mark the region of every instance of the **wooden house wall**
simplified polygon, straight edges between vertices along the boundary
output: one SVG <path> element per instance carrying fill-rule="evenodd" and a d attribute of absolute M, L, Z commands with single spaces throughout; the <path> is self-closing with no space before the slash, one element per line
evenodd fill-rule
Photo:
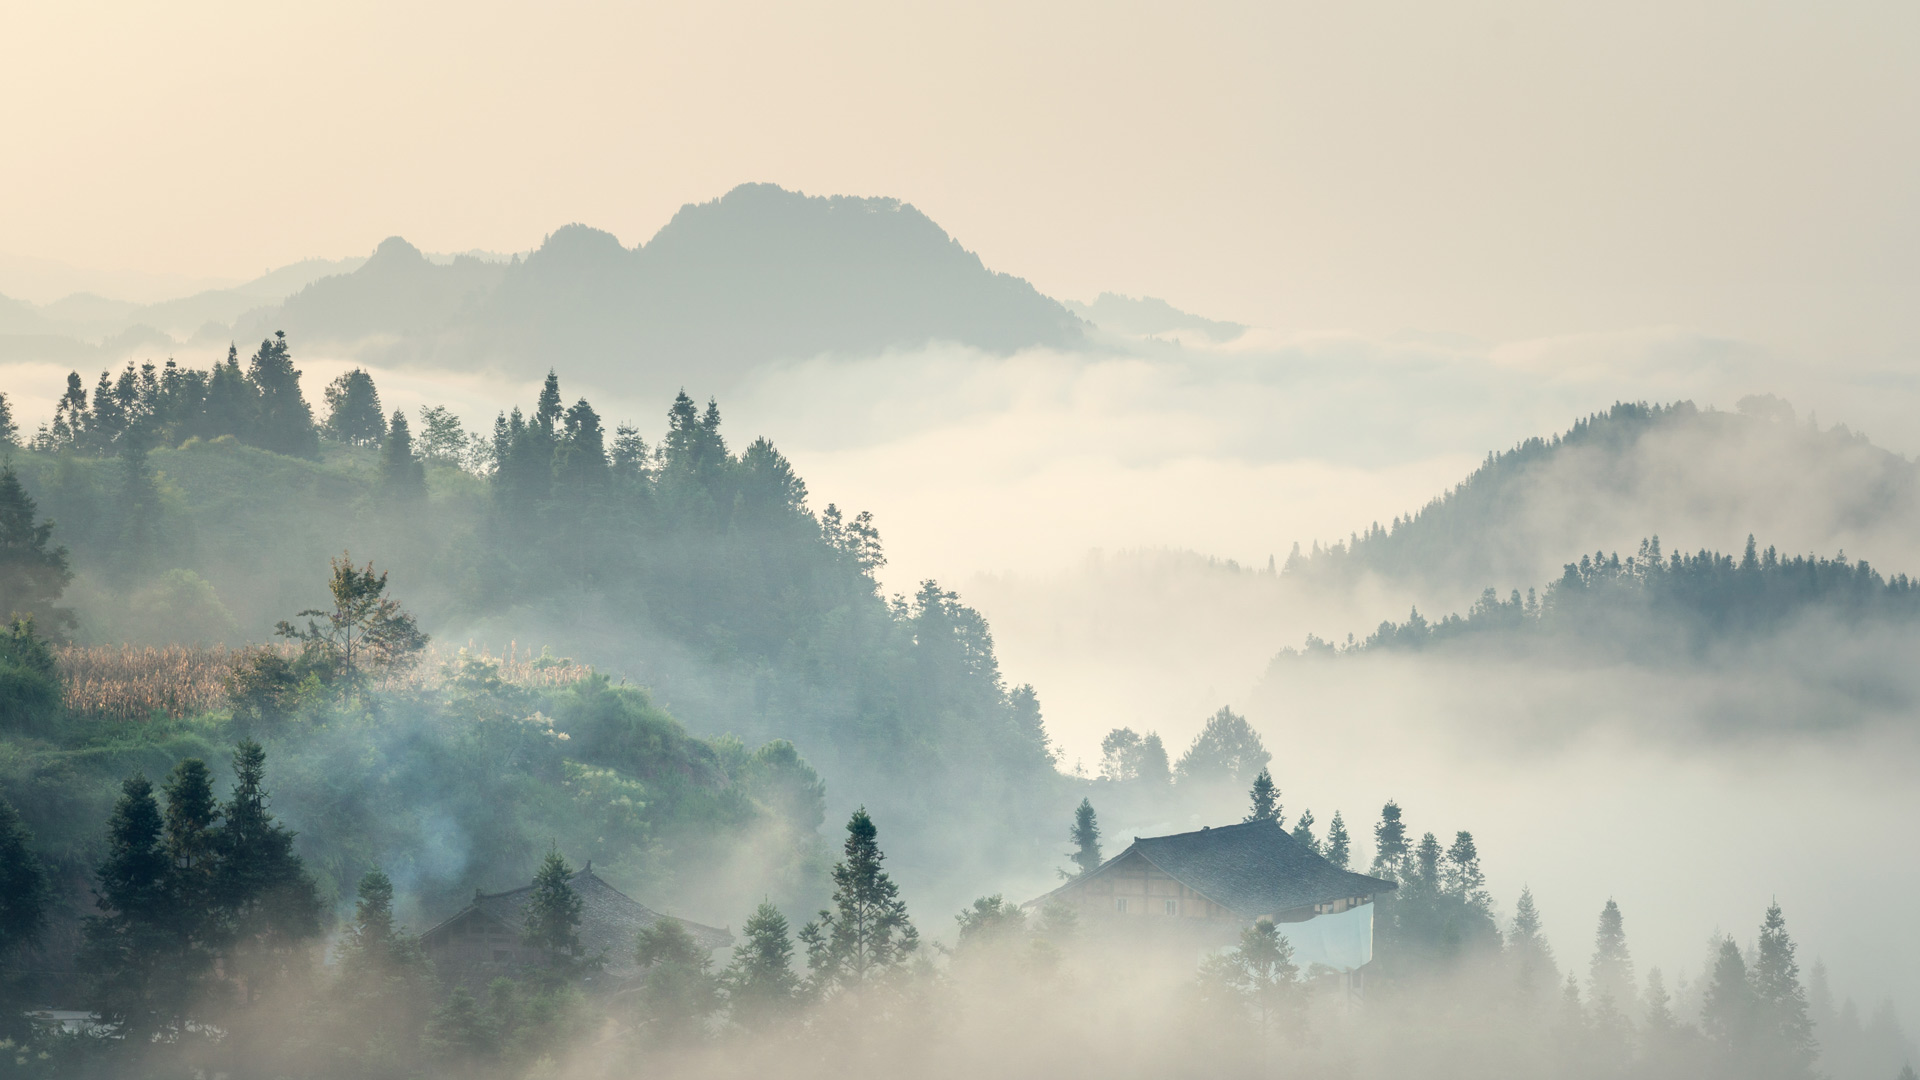
<path fill-rule="evenodd" d="M 1173 919 L 1189 922 L 1240 922 L 1237 916 L 1159 869 L 1136 852 L 1116 862 L 1096 875 L 1071 883 L 1056 892 L 1056 898 L 1071 905 L 1086 917 Z"/>

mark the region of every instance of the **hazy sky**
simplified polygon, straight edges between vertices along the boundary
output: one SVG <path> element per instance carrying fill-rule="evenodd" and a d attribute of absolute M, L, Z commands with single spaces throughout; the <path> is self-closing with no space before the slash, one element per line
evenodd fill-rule
<path fill-rule="evenodd" d="M 0 206 L 0 254 L 230 280 L 305 256 L 358 254 L 395 232 L 430 250 L 524 250 L 561 223 L 579 219 L 642 242 L 681 205 L 757 179 L 818 193 L 889 194 L 914 202 L 988 260 L 1056 295 L 1085 298 L 1102 289 L 1159 295 L 1196 310 L 1288 329 L 1437 330 L 1499 338 L 1675 325 L 1772 344 L 1808 361 L 1905 359 L 1920 331 L 1920 63 L 1920 8 L 1909 3 L 1323 4 L 1294 3 L 638 4 L 345 3 L 16 4 L 0 44 L 6 198 Z"/>

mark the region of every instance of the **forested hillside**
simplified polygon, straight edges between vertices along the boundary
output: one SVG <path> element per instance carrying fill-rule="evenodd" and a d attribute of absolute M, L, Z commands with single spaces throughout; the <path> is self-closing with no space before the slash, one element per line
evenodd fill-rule
<path fill-rule="evenodd" d="M 1910 564 L 1920 555 L 1920 479 L 1913 464 L 1846 429 L 1799 421 L 1784 401 L 1760 397 L 1743 399 L 1739 413 L 1703 410 L 1686 401 L 1666 405 L 1622 404 L 1576 422 L 1565 434 L 1527 440 L 1507 451 L 1491 454 L 1472 475 L 1419 510 L 1325 547 L 1318 542 L 1288 558 L 1285 571 L 1307 581 L 1348 581 L 1369 573 L 1453 596 L 1493 586 L 1504 592 L 1555 578 L 1565 562 L 1595 549 L 1631 551 L 1641 539 L 1658 534 L 1677 546 L 1734 549 L 1749 534 L 1762 535 L 1785 551 L 1826 555 L 1843 550 L 1885 565 Z"/>
<path fill-rule="evenodd" d="M 278 621 L 319 603 L 330 557 L 373 560 L 423 628 L 451 643 L 534 643 L 644 686 L 694 732 L 760 743 L 788 738 L 828 779 L 832 795 L 885 810 L 900 831 L 991 828 L 1060 798 L 1036 694 L 1003 678 L 984 619 L 929 580 L 910 597 L 882 597 L 870 573 L 885 557 L 871 517 L 812 505 L 806 485 L 766 439 L 730 448 L 718 404 L 675 398 L 657 443 L 627 427 L 608 428 L 587 400 L 565 401 L 552 375 L 535 403 L 496 417 L 487 436 L 474 436 L 443 410 L 385 414 L 365 372 L 349 372 L 310 402 L 284 336 L 208 371 L 150 364 L 100 376 L 90 393 L 76 374 L 55 418 L 12 455 L 13 468 L 71 556 L 75 579 L 64 600 L 38 610 L 40 627 L 88 642 L 262 642 Z"/>

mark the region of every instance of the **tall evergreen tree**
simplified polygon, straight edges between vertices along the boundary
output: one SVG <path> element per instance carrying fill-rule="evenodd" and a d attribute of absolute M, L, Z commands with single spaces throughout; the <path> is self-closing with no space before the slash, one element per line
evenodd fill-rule
<path fill-rule="evenodd" d="M 1422 894 L 1430 896 L 1437 893 L 1440 887 L 1440 867 L 1443 851 L 1433 832 L 1425 832 L 1413 853 L 1413 882 Z"/>
<path fill-rule="evenodd" d="M 598 491 L 605 487 L 609 472 L 604 430 L 598 415 L 583 397 L 564 413 L 564 434 L 555 463 L 556 476 L 562 487 L 577 495 Z"/>
<path fill-rule="evenodd" d="M 418 500 L 427 496 L 424 465 L 415 454 L 407 420 L 403 411 L 396 409 L 381 444 L 381 482 L 383 490 L 391 496 L 406 500 Z"/>
<path fill-rule="evenodd" d="M 125 432 L 127 424 L 126 412 L 119 398 L 115 393 L 113 379 L 107 371 L 101 371 L 93 393 L 93 405 L 86 428 L 86 447 L 96 454 L 112 453 Z"/>
<path fill-rule="evenodd" d="M 73 576 L 66 547 L 52 545 L 53 521 L 37 519 L 37 505 L 25 490 L 13 465 L 0 465 L 0 615 L 8 619 L 31 617 L 40 626 L 55 633 L 77 625 L 72 611 L 56 605 Z"/>
<path fill-rule="evenodd" d="M 360 878 L 354 917 L 339 947 L 339 978 L 336 986 L 335 1029 L 330 1043 L 340 1052 L 339 1074 L 398 1079 L 416 1075 L 416 1041 L 425 1021 L 431 989 L 426 959 L 418 939 L 395 926 L 392 910 L 393 887 L 385 872 L 375 866 Z"/>
<path fill-rule="evenodd" d="M 1070 875 L 1063 872 L 1063 876 L 1083 876 L 1097 868 L 1103 861 L 1099 842 L 1100 830 L 1098 826 L 1095 810 L 1089 799 L 1084 798 L 1076 809 L 1074 823 L 1070 829 L 1069 839 L 1076 849 L 1069 857 L 1078 869 Z"/>
<path fill-rule="evenodd" d="M 1542 921 L 1529 887 L 1523 887 L 1506 943 L 1507 953 L 1514 971 L 1518 995 L 1523 1004 L 1533 1003 L 1550 993 L 1560 976 L 1550 943 L 1544 935 Z"/>
<path fill-rule="evenodd" d="M 12 449 L 20 447 L 19 428 L 14 415 L 11 403 L 4 392 L 0 392 L 0 448 Z"/>
<path fill-rule="evenodd" d="M 156 555 L 159 544 L 162 510 L 161 493 L 149 457 L 145 436 L 139 429 L 131 429 L 122 436 L 117 456 L 119 466 L 118 503 L 120 518 L 119 553 L 126 567 L 135 568 L 148 564 Z"/>
<path fill-rule="evenodd" d="M 1769 905 L 1763 921 L 1750 976 L 1758 1045 L 1771 1075 L 1785 1080 L 1812 1077 L 1817 1050 L 1804 991 L 1800 983 L 1795 946 L 1787 932 L 1778 902 Z"/>
<path fill-rule="evenodd" d="M 240 977 L 248 1000 L 302 972 L 309 945 L 320 935 L 323 909 L 317 887 L 293 848 L 294 834 L 276 822 L 267 807 L 269 797 L 265 784 L 265 751 L 257 742 L 242 741 L 233 753 L 234 787 L 224 810 L 225 824 L 220 837 L 221 868 L 216 886 L 219 904 L 229 921 L 231 938 L 230 969 Z"/>
<path fill-rule="evenodd" d="M 1401 808 L 1391 800 L 1382 807 L 1380 822 L 1374 828 L 1375 853 L 1371 869 L 1375 875 L 1398 881 L 1406 877 L 1405 865 L 1409 850 Z"/>
<path fill-rule="evenodd" d="M 122 1037 L 124 1045 L 141 1046 L 162 1031 L 177 1028 L 197 973 L 189 970 L 175 928 L 171 900 L 170 860 L 163 845 L 163 819 L 150 782 L 137 774 L 125 781 L 108 826 L 107 853 L 96 871 L 96 898 L 100 913 L 86 920 L 81 964 L 88 977 L 86 1004 Z"/>
<path fill-rule="evenodd" d="M 1321 853 L 1321 843 L 1314 835 L 1312 829 L 1315 822 L 1314 816 L 1310 808 L 1303 811 L 1292 831 L 1292 836 L 1309 850 L 1317 854 Z"/>
<path fill-rule="evenodd" d="M 53 451 L 63 450 L 88 443 L 91 417 L 85 385 L 76 371 L 68 374 L 65 391 L 58 401 L 50 428 L 47 449 Z"/>
<path fill-rule="evenodd" d="M 791 964 L 794 948 L 786 918 L 769 902 L 763 901 L 742 928 L 743 942 L 735 948 L 730 965 L 721 977 L 733 1021 L 751 1031 L 762 1031 L 788 1018 L 796 1006 L 802 985 Z"/>
<path fill-rule="evenodd" d="M 369 445 L 381 442 L 387 431 L 384 415 L 377 389 L 369 373 L 357 367 L 340 375 L 324 389 L 324 397 L 329 410 L 324 432 L 333 440 L 351 445 Z"/>
<path fill-rule="evenodd" d="M 1747 968 L 1738 944 L 1729 936 L 1721 942 L 1712 965 L 1702 1007 L 1702 1029 L 1718 1050 L 1722 1059 L 1729 1067 L 1740 1068 L 1752 1063 L 1755 1026 L 1753 992 L 1748 980 Z"/>
<path fill-rule="evenodd" d="M 898 887 L 881 867 L 885 857 L 877 844 L 877 829 L 863 807 L 853 814 L 848 824 L 843 859 L 832 870 L 834 910 L 821 910 L 817 918 L 804 926 L 798 937 L 807 946 L 812 985 L 817 993 L 852 991 L 868 987 L 898 972 L 919 945 L 918 933 L 910 922 L 904 902 L 898 898 Z"/>
<path fill-rule="evenodd" d="M 570 977 L 585 967 L 589 960 L 578 932 L 585 903 L 571 884 L 573 872 L 558 851 L 550 850 L 534 878 L 533 893 L 526 908 L 522 939 L 525 944 L 542 952 L 547 959 L 550 972 L 562 978 Z"/>
<path fill-rule="evenodd" d="M 1268 821 L 1282 824 L 1282 807 L 1279 801 L 1279 792 L 1268 770 L 1262 767 L 1254 779 L 1249 795 L 1251 805 L 1250 812 L 1242 821 L 1250 823 Z"/>
<path fill-rule="evenodd" d="M 1600 914 L 1596 931 L 1594 952 L 1590 961 L 1589 978 L 1590 997 L 1594 1002 L 1609 1001 L 1623 1011 L 1631 1009 L 1634 1001 L 1636 978 L 1624 931 L 1622 914 L 1616 902 L 1610 897 Z"/>
<path fill-rule="evenodd" d="M 250 361 L 247 376 L 257 394 L 257 411 L 253 418 L 251 443 L 262 448 L 291 456 L 314 457 L 318 452 L 318 434 L 310 408 L 300 389 L 300 372 L 294 367 L 284 332 L 276 332 L 275 337 L 264 340 Z"/>
<path fill-rule="evenodd" d="M 33 847 L 32 835 L 10 803 L 0 797 L 0 964 L 6 964 L 38 939 L 44 925 L 51 893 L 48 877 Z"/>
<path fill-rule="evenodd" d="M 706 1020 L 720 1006 L 719 984 L 711 972 L 711 956 L 676 919 L 664 918 L 639 932 L 636 948 L 636 961 L 642 973 L 639 996 L 651 1042 L 671 1046 L 694 1041 L 703 1033 Z"/>
<path fill-rule="evenodd" d="M 1329 862 L 1341 869 L 1349 869 L 1351 858 L 1351 839 L 1340 812 L 1336 811 L 1328 830 L 1324 853 Z"/>
<path fill-rule="evenodd" d="M 260 392 L 242 369 L 235 346 L 231 345 L 225 363 L 216 365 L 208 377 L 204 410 L 205 436 L 211 438 L 227 436 L 251 442 L 260 408 Z"/>
<path fill-rule="evenodd" d="M 1443 887 L 1448 894 L 1482 909 L 1490 909 L 1492 903 L 1485 890 L 1485 876 L 1471 831 L 1457 831 L 1455 841 L 1446 851 Z"/>

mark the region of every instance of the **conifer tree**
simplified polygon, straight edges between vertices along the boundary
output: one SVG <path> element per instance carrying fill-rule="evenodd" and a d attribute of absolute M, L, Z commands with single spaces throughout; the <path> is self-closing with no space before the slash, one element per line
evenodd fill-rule
<path fill-rule="evenodd" d="M 1340 812 L 1336 811 L 1328 830 L 1325 846 L 1324 855 L 1333 865 L 1343 870 L 1349 869 L 1351 858 L 1351 839 Z"/>
<path fill-rule="evenodd" d="M 163 818 L 149 781 L 136 774 L 123 783 L 122 792 L 108 825 L 107 853 L 96 871 L 96 901 L 101 912 L 86 921 L 81 965 L 88 977 L 85 1003 L 129 1045 L 143 1045 L 161 1031 L 176 1027 L 194 980 L 186 968 L 172 912 L 170 863 L 163 845 Z"/>
<path fill-rule="evenodd" d="M 1491 900 L 1485 889 L 1485 878 L 1472 834 L 1468 830 L 1457 831 L 1455 840 L 1445 854 L 1444 889 L 1450 895 L 1484 911 L 1491 909 Z"/>
<path fill-rule="evenodd" d="M 1424 895 L 1433 895 L 1440 890 L 1440 867 L 1443 851 L 1433 832 L 1425 832 L 1415 849 L 1413 857 L 1413 881 Z"/>
<path fill-rule="evenodd" d="M 581 398 L 564 413 L 564 434 L 555 464 L 556 473 L 563 486 L 578 495 L 599 490 L 605 486 L 609 473 L 604 431 L 599 416 L 585 399 Z"/>
<path fill-rule="evenodd" d="M 258 388 L 247 377 L 240 364 L 236 347 L 231 344 L 226 361 L 214 367 L 208 378 L 204 408 L 205 432 L 211 438 L 228 436 L 251 443 L 260 404 Z"/>
<path fill-rule="evenodd" d="M 381 484 L 384 491 L 391 496 L 404 500 L 418 500 L 427 496 L 424 465 L 415 454 L 407 420 L 403 411 L 396 409 L 381 444 Z"/>
<path fill-rule="evenodd" d="M 425 956 L 417 938 L 396 928 L 392 912 L 393 885 L 385 873 L 376 866 L 365 873 L 358 884 L 355 914 L 340 945 L 335 1044 L 341 1053 L 341 1074 L 400 1077 L 414 1075 L 414 1046 L 426 1016 L 426 1004 L 431 990 Z"/>
<path fill-rule="evenodd" d="M 87 394 L 82 380 L 76 371 L 68 374 L 65 392 L 58 401 L 49 431 L 47 450 L 58 451 L 86 444 L 91 420 Z"/>
<path fill-rule="evenodd" d="M 1529 1003 L 1546 994 L 1558 980 L 1558 970 L 1551 946 L 1544 934 L 1541 918 L 1529 887 L 1523 886 L 1507 941 L 1507 951 L 1514 970 L 1518 994 L 1523 1003 Z"/>
<path fill-rule="evenodd" d="M 230 967 L 242 979 L 248 999 L 300 973 L 308 945 L 320 935 L 322 906 L 317 887 L 293 848 L 294 834 L 276 822 L 267 808 L 264 749 L 251 739 L 240 743 L 233 754 L 234 788 L 223 812 L 226 821 L 220 836 L 221 865 L 217 886 L 219 904 L 229 922 L 232 941 Z"/>
<path fill-rule="evenodd" d="M 140 429 L 131 429 L 122 435 L 117 457 L 119 465 L 120 552 L 126 565 L 132 567 L 144 566 L 155 554 L 159 539 L 162 508 L 161 494 L 150 462 L 144 434 Z"/>
<path fill-rule="evenodd" d="M 677 1045 L 696 1040 L 703 1032 L 705 1021 L 720 1005 L 718 984 L 710 970 L 711 956 L 676 919 L 664 918 L 639 932 L 636 948 L 636 961 L 643 974 L 639 995 L 652 1041 L 662 1045 Z"/>
<path fill-rule="evenodd" d="M 721 978 L 733 1021 L 751 1031 L 762 1031 L 790 1016 L 796 1004 L 800 990 L 800 981 L 791 964 L 794 948 L 787 919 L 769 902 L 764 901 L 742 927 L 743 941 L 734 951 L 730 965 Z"/>
<path fill-rule="evenodd" d="M 127 423 L 126 413 L 114 389 L 113 380 L 107 371 L 101 371 L 93 393 L 93 405 L 86 428 L 86 446 L 95 454 L 107 454 L 112 452 L 125 431 Z"/>
<path fill-rule="evenodd" d="M 1076 809 L 1074 823 L 1070 829 L 1069 839 L 1076 847 L 1070 858 L 1078 869 L 1071 874 L 1062 871 L 1062 877 L 1082 876 L 1097 868 L 1103 861 L 1099 842 L 1100 830 L 1098 826 L 1095 810 L 1089 799 L 1084 798 Z"/>
<path fill-rule="evenodd" d="M 1671 1041 L 1678 1029 L 1678 1022 L 1671 1009 L 1671 997 L 1664 985 L 1664 977 L 1658 966 L 1648 970 L 1644 996 L 1646 1024 L 1650 1049 L 1662 1047 Z"/>
<path fill-rule="evenodd" d="M 1255 778 L 1249 793 L 1251 806 L 1249 815 L 1244 818 L 1243 822 L 1272 822 L 1277 825 L 1282 824 L 1282 807 L 1279 801 L 1279 792 L 1268 770 L 1262 767 Z"/>
<path fill-rule="evenodd" d="M 1317 854 L 1321 853 L 1321 842 L 1314 836 L 1312 828 L 1316 820 L 1310 808 L 1303 811 L 1292 831 L 1293 838 L 1302 843 L 1305 848 Z"/>
<path fill-rule="evenodd" d="M 1597 1004 L 1605 1000 L 1624 1011 L 1633 1007 L 1636 979 L 1625 936 L 1622 914 L 1616 902 L 1610 898 L 1606 903 L 1599 917 L 1595 938 L 1595 949 L 1590 961 L 1589 978 L 1590 997 Z"/>
<path fill-rule="evenodd" d="M 164 782 L 165 810 L 162 845 L 168 860 L 167 908 L 183 947 L 196 952 L 195 962 L 210 965 L 220 946 L 221 927 L 216 911 L 215 878 L 221 868 L 218 849 L 221 838 L 218 826 L 221 811 L 214 794 L 211 774 L 203 760 L 191 758 L 180 761 Z"/>
<path fill-rule="evenodd" d="M 14 416 L 12 406 L 5 393 L 0 391 L 0 448 L 10 449 L 20 447 L 19 428 Z"/>
<path fill-rule="evenodd" d="M 584 902 L 570 882 L 574 873 L 557 850 L 550 850 L 534 878 L 533 892 L 526 909 L 522 937 L 524 943 L 543 952 L 548 960 L 550 972 L 562 978 L 570 977 L 588 964 L 588 958 L 578 932 L 582 917 Z"/>
<path fill-rule="evenodd" d="M 442 1005 L 434 1010 L 423 1039 L 424 1046 L 435 1061 L 449 1070 L 469 1069 L 485 1061 L 498 1051 L 499 1033 L 466 987 L 457 986 Z"/>
<path fill-rule="evenodd" d="M 1729 936 L 1722 941 L 1715 957 L 1702 1007 L 1702 1029 L 1729 1065 L 1737 1067 L 1751 1059 L 1754 1031 L 1754 1002 L 1745 962 L 1738 944 Z"/>
<path fill-rule="evenodd" d="M 330 439 L 350 445 L 369 445 L 381 442 L 387 431 L 379 395 L 370 374 L 357 367 L 340 375 L 324 389 L 324 398 L 330 411 L 324 429 Z"/>
<path fill-rule="evenodd" d="M 9 964 L 19 953 L 37 940 L 43 927 L 51 891 L 47 875 L 33 847 L 32 835 L 10 803 L 0 797 L 0 965 Z"/>
<path fill-rule="evenodd" d="M 290 456 L 315 457 L 318 451 L 318 434 L 310 408 L 300 389 L 300 373 L 293 365 L 284 332 L 276 332 L 275 337 L 264 340 L 250 362 L 246 378 L 257 394 L 257 410 L 252 418 L 252 445 Z"/>
<path fill-rule="evenodd" d="M 863 807 L 854 813 L 848 824 L 843 860 L 832 869 L 834 910 L 823 910 L 800 931 L 799 938 L 807 947 L 812 986 L 817 993 L 860 990 L 896 974 L 918 947 L 918 934 L 909 919 L 895 884 L 881 866 L 885 857 L 877 843 L 877 829 Z"/>
<path fill-rule="evenodd" d="M 37 505 L 25 490 L 13 465 L 0 465 L 0 616 L 9 620 L 30 616 L 37 624 L 56 633 L 77 625 L 72 611 L 56 605 L 73 576 L 66 547 L 52 545 L 53 521 L 37 520 Z"/>
<path fill-rule="evenodd" d="M 1794 944 L 1789 937 L 1778 902 L 1769 905 L 1763 921 L 1750 975 L 1757 1040 L 1774 1076 L 1799 1078 L 1812 1076 L 1816 1050 L 1805 994 L 1800 982 Z"/>
<path fill-rule="evenodd" d="M 1380 822 L 1374 827 L 1375 854 L 1371 869 L 1375 875 L 1398 881 L 1406 878 L 1405 865 L 1409 849 L 1401 808 L 1392 800 L 1382 807 Z"/>

